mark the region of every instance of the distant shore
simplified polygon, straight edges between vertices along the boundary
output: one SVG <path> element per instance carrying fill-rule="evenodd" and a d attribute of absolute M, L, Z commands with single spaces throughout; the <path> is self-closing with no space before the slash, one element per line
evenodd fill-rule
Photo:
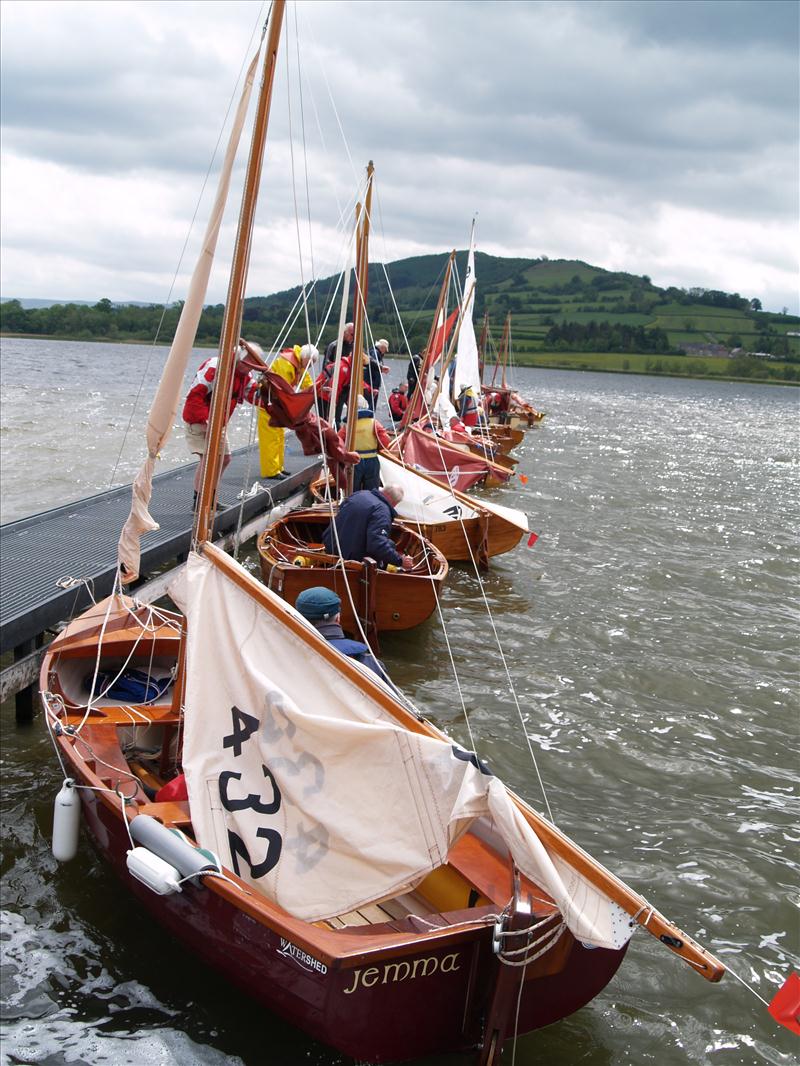
<path fill-rule="evenodd" d="M 514 357 L 513 364 L 521 367 L 634 375 L 791 386 L 800 386 L 800 365 L 777 361 L 748 360 L 751 373 L 741 374 L 728 372 L 731 359 L 713 356 L 697 357 L 674 354 L 659 355 L 615 352 L 549 352 L 533 353 L 525 350 Z M 169 348 L 167 343 L 106 337 L 53 336 L 48 334 L 9 333 L 0 333 L 0 339 L 20 339 L 148 346 Z M 198 343 L 194 347 L 216 350 L 218 344 Z M 389 353 L 386 358 L 402 362 L 406 356 Z"/>

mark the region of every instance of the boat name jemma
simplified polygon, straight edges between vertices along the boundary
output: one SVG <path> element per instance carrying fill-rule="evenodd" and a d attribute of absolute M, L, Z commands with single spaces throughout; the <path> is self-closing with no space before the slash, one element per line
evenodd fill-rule
<path fill-rule="evenodd" d="M 433 975 L 436 971 L 442 973 L 455 972 L 461 968 L 456 964 L 460 953 L 453 953 L 440 958 L 434 956 L 416 959 L 412 961 L 403 960 L 385 964 L 381 967 L 358 968 L 353 972 L 352 986 L 344 990 L 346 994 L 351 994 L 361 988 L 369 988 L 379 983 L 384 984 Z"/>

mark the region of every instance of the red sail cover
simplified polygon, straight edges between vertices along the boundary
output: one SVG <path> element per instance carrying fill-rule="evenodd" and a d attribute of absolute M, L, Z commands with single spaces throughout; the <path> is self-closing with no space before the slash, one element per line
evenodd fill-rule
<path fill-rule="evenodd" d="M 293 387 L 277 374 L 267 371 L 264 376 L 270 385 L 263 402 L 273 425 L 294 430 L 305 455 L 315 455 L 324 452 L 338 483 L 343 479 L 342 464 L 355 465 L 360 458 L 357 452 L 348 452 L 335 430 L 323 419 L 319 419 L 312 409 L 314 405 L 314 388 L 308 388 L 295 393 Z"/>
<path fill-rule="evenodd" d="M 453 328 L 455 322 L 460 312 L 460 308 L 456 307 L 443 324 L 439 326 L 434 336 L 433 342 L 427 363 L 429 369 L 434 366 L 441 356 L 444 346 Z"/>
<path fill-rule="evenodd" d="M 267 371 L 264 376 L 269 386 L 265 406 L 273 425 L 285 428 L 296 429 L 305 422 L 314 404 L 314 391 L 311 387 L 296 392 L 291 384 L 275 373 Z"/>
<path fill-rule="evenodd" d="M 435 365 L 441 356 L 445 345 L 460 311 L 458 306 L 439 327 L 436 332 L 430 349 L 425 356 L 420 373 L 420 388 L 415 389 L 411 402 L 407 408 L 401 424 L 407 426 L 420 416 L 423 406 L 423 397 L 428 373 Z"/>
<path fill-rule="evenodd" d="M 485 478 L 488 469 L 486 461 L 460 448 L 455 448 L 443 440 L 427 433 L 415 426 L 411 426 L 404 435 L 401 446 L 403 459 L 405 464 L 422 472 L 440 482 L 463 492 L 468 492 L 472 487 Z"/>

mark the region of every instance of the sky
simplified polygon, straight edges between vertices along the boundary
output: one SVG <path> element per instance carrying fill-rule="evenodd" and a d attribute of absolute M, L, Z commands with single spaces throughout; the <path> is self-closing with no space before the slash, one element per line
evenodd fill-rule
<path fill-rule="evenodd" d="M 264 295 L 340 269 L 347 257 L 347 219 L 370 158 L 376 165 L 376 190 L 369 258 L 384 261 L 467 246 L 474 215 L 478 249 L 494 255 L 578 259 L 603 268 L 650 275 L 655 285 L 719 289 L 761 299 L 764 309 L 798 313 L 799 204 L 798 107 L 799 5 L 793 0 L 504 0 L 356 0 L 304 0 L 288 4 L 254 239 L 248 295 Z M 93 0 L 4 0 L 0 6 L 2 169 L 0 176 L 0 296 L 25 298 L 162 302 L 183 298 L 213 197 L 231 102 L 238 98 L 237 79 L 256 45 L 267 9 L 259 0 Z M 206 302 L 224 302 L 242 171 L 238 169 Z"/>

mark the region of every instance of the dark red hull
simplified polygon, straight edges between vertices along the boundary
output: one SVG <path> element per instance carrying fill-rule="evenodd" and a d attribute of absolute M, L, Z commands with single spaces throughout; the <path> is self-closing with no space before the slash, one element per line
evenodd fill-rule
<path fill-rule="evenodd" d="M 211 890 L 187 885 L 181 894 L 163 897 L 155 894 L 130 876 L 124 860 L 130 845 L 120 818 L 91 792 L 82 792 L 85 819 L 94 841 L 128 887 L 162 926 L 240 989 L 315 1038 L 355 1058 L 380 1063 L 404 1060 L 438 1052 L 471 1050 L 479 1046 L 487 997 L 497 962 L 491 951 L 491 928 L 455 931 L 451 940 L 420 944 L 421 952 L 371 959 L 367 934 L 362 966 L 324 965 Z M 520 1034 L 555 1022 L 585 1005 L 605 987 L 619 966 L 626 951 L 588 950 L 566 933 L 569 942 L 557 954 L 569 954 L 561 971 L 526 980 L 520 1010 L 518 1030 Z"/>

